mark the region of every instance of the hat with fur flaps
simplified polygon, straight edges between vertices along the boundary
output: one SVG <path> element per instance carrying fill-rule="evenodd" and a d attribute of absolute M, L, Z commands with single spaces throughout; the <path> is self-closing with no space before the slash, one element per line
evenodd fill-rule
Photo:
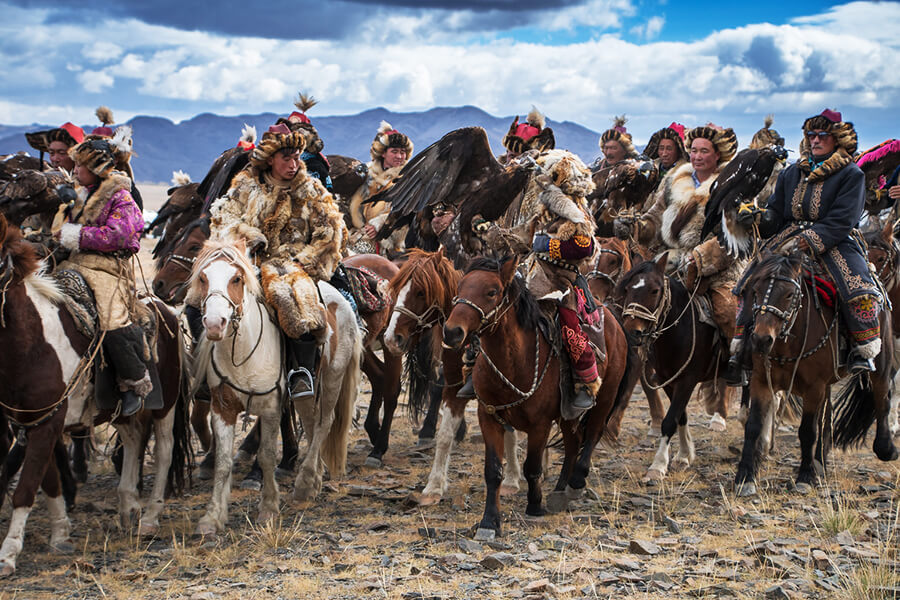
<path fill-rule="evenodd" d="M 250 152 L 249 161 L 251 165 L 261 171 L 269 168 L 267 160 L 281 150 L 288 149 L 302 152 L 305 147 L 305 138 L 301 130 L 293 131 L 284 123 L 277 123 L 269 128 L 263 135 L 261 139 Z"/>
<path fill-rule="evenodd" d="M 316 129 L 312 124 L 310 119 L 306 113 L 319 102 L 312 96 L 300 92 L 294 104 L 298 110 L 293 111 L 287 118 L 279 118 L 275 124 L 285 124 L 293 131 L 299 131 L 303 133 L 306 143 L 305 147 L 306 151 L 314 154 L 322 151 L 324 144 L 319 135 Z"/>
<path fill-rule="evenodd" d="M 555 148 L 555 140 L 552 129 L 545 126 L 545 117 L 534 105 L 526 118 L 526 123 L 520 123 L 517 115 L 510 126 L 508 133 L 502 138 L 502 144 L 509 152 L 520 153 L 534 149 L 542 152 Z"/>
<path fill-rule="evenodd" d="M 678 160 L 682 160 L 687 158 L 687 154 L 684 144 L 684 138 L 685 126 L 673 121 L 669 126 L 663 128 L 653 133 L 644 150 L 643 154 L 651 159 L 656 159 L 659 155 L 658 151 L 660 141 L 664 139 L 674 140 L 679 156 Z"/>
<path fill-rule="evenodd" d="M 602 133 L 598 146 L 602 148 L 605 143 L 611 140 L 619 142 L 622 146 L 625 152 L 626 158 L 636 158 L 638 154 L 633 144 L 632 137 L 627 131 L 625 125 L 628 119 L 623 115 L 614 117 L 614 126 Z"/>
<path fill-rule="evenodd" d="M 405 150 L 408 158 L 412 157 L 414 147 L 412 142 L 409 137 L 401 133 L 395 129 L 386 121 L 381 121 L 379 128 L 373 141 L 370 148 L 370 154 L 373 160 L 377 160 L 381 158 L 386 150 L 390 148 L 401 148 Z"/>
<path fill-rule="evenodd" d="M 111 137 L 90 135 L 82 142 L 69 150 L 69 155 L 76 164 L 86 167 L 97 176 L 105 180 L 113 170 L 122 170 L 122 164 L 127 165 L 132 152 L 132 130 L 130 126 L 124 125 L 117 128 Z"/>
<path fill-rule="evenodd" d="M 685 132 L 685 148 L 689 152 L 694 139 L 701 138 L 709 140 L 714 146 L 719 156 L 718 164 L 720 165 L 731 160 L 735 156 L 738 146 L 737 136 L 731 128 L 722 128 L 709 122 L 707 125 L 696 127 Z"/>
<path fill-rule="evenodd" d="M 49 147 L 52 142 L 60 141 L 70 147 L 82 142 L 85 136 L 84 131 L 80 127 L 68 122 L 57 128 L 43 131 L 29 133 L 25 133 L 26 139 L 30 146 L 41 152 L 49 152 Z"/>
<path fill-rule="evenodd" d="M 765 116 L 764 127 L 757 131 L 754 135 L 749 146 L 750 149 L 759 149 L 768 146 L 784 146 L 785 142 L 784 138 L 775 130 L 770 127 L 774 123 L 774 118 L 772 114 Z"/>
<path fill-rule="evenodd" d="M 826 109 L 820 114 L 806 119 L 803 125 L 804 135 L 800 145 L 800 151 L 801 155 L 809 154 L 810 146 L 804 132 L 815 130 L 822 130 L 830 132 L 835 140 L 837 148 L 843 149 L 851 156 L 855 155 L 858 145 L 857 133 L 852 122 L 843 122 L 841 113 L 830 109 Z"/>

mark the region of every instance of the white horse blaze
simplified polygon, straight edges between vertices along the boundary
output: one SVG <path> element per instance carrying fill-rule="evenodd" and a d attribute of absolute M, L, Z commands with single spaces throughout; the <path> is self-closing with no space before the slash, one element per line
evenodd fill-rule
<path fill-rule="evenodd" d="M 228 284 L 237 273 L 237 267 L 225 261 L 214 261 L 202 270 L 207 277 L 208 287 L 203 316 L 203 323 L 208 335 L 213 335 L 213 339 L 220 339 L 215 336 L 221 336 L 225 328 L 227 328 L 232 317 L 232 307 L 228 299 Z M 221 322 L 225 324 L 220 327 Z"/>
<path fill-rule="evenodd" d="M 406 301 L 411 285 L 411 281 L 408 281 L 401 289 L 398 294 L 396 306 L 392 311 L 389 323 L 384 335 L 385 343 L 390 346 L 392 351 L 399 352 L 399 345 L 396 341 L 395 336 L 397 324 L 400 315 L 395 308 L 401 307 L 405 308 Z"/>

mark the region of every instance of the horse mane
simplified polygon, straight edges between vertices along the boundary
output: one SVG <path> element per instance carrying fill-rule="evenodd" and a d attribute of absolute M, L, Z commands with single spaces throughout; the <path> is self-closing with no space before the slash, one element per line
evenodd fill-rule
<path fill-rule="evenodd" d="M 537 330 L 545 319 L 541 308 L 537 300 L 527 288 L 524 278 L 517 273 L 507 287 L 505 292 L 509 297 L 515 307 L 517 321 L 522 328 L 533 329 Z M 493 272 L 499 274 L 502 266 L 506 260 L 516 260 L 510 257 L 500 259 L 485 257 L 477 257 L 471 261 L 465 272 L 480 271 Z"/>
<path fill-rule="evenodd" d="M 176 236 L 158 248 L 158 253 L 156 247 L 154 250 L 156 269 L 159 270 L 163 267 L 168 257 L 174 250 L 178 246 L 187 238 L 194 229 L 201 227 L 204 233 L 209 237 L 211 232 L 210 229 L 210 215 L 203 215 L 187 223 Z"/>
<path fill-rule="evenodd" d="M 900 264 L 900 253 L 894 252 L 891 244 L 882 237 L 881 231 L 876 230 L 864 233 L 863 236 L 866 243 L 869 247 L 877 248 L 883 251 L 889 256 L 891 257 L 891 270 L 895 272 Z"/>
<path fill-rule="evenodd" d="M 57 303 L 63 301 L 63 295 L 53 279 L 46 275 L 46 263 L 38 258 L 35 248 L 31 243 L 25 240 L 19 228 L 14 226 L 8 226 L 2 245 L 3 260 L 11 260 L 13 271 L 13 276 L 9 283 L 13 285 L 21 282 L 30 286 L 40 294 L 52 302 Z"/>
<path fill-rule="evenodd" d="M 451 305 L 460 277 L 460 275 L 446 256 L 439 261 L 431 260 L 436 254 L 415 248 L 408 251 L 407 260 L 390 282 L 389 289 L 392 296 L 397 297 L 401 289 L 411 282 L 417 289 L 423 290 L 427 303 L 439 303 L 443 306 Z"/>
<path fill-rule="evenodd" d="M 802 262 L 804 255 L 800 254 L 796 255 L 785 255 L 773 253 L 768 255 L 763 255 L 757 264 L 749 267 L 750 271 L 745 282 L 743 287 L 747 289 L 760 282 L 764 282 L 773 277 L 782 276 L 793 275 L 792 271 Z"/>
<path fill-rule="evenodd" d="M 624 297 L 626 288 L 632 280 L 638 275 L 651 272 L 655 270 L 656 264 L 654 260 L 648 260 L 635 265 L 621 277 L 614 290 L 614 295 L 618 297 Z"/>
<path fill-rule="evenodd" d="M 221 258 L 225 258 L 237 267 L 243 273 L 246 292 L 262 298 L 262 289 L 254 267 L 246 253 L 239 249 L 231 242 L 208 240 L 201 251 L 197 258 L 189 280 L 189 289 L 188 294 L 196 293 L 196 288 L 199 284 L 199 276 L 203 269 L 211 263 Z"/>

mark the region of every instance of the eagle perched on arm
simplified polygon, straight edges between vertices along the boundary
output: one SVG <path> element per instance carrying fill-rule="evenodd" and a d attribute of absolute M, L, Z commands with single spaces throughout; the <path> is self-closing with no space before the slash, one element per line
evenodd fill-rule
<path fill-rule="evenodd" d="M 729 254 L 741 257 L 745 256 L 752 250 L 753 244 L 752 220 L 760 209 L 764 209 L 768 199 L 772 195 L 778 175 L 785 166 L 788 151 L 783 147 L 784 140 L 771 126 L 773 117 L 767 116 L 765 126 L 755 134 L 749 148 L 740 151 L 721 171 L 711 187 L 710 196 L 705 208 L 705 219 L 700 238 L 705 239 L 711 232 L 718 232 L 722 244 Z"/>

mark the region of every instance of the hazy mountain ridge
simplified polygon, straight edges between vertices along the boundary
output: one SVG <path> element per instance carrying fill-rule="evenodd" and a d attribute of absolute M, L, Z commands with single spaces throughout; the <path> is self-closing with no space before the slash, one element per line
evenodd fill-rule
<path fill-rule="evenodd" d="M 183 169 L 197 182 L 204 176 L 213 160 L 224 150 L 237 144 L 243 124 L 254 125 L 260 135 L 280 116 L 273 113 L 250 115 L 226 116 L 204 113 L 177 124 L 165 118 L 139 115 L 126 123 L 134 128 L 135 154 L 131 162 L 138 181 L 169 182 L 173 170 Z M 325 144 L 324 153 L 347 155 L 368 162 L 370 144 L 381 121 L 386 120 L 395 128 L 410 136 L 418 153 L 451 130 L 466 126 L 482 126 L 487 132 L 493 151 L 497 154 L 502 153 L 501 139 L 508 129 L 513 117 L 495 117 L 474 106 L 435 108 L 423 112 L 395 113 L 383 108 L 375 108 L 355 115 L 341 116 L 318 116 L 312 111 L 311 118 Z M 576 153 L 587 163 L 599 154 L 598 133 L 572 122 L 557 122 L 547 119 L 547 125 L 553 128 L 558 148 L 566 148 Z M 24 150 L 37 154 L 25 141 L 23 132 L 50 128 L 55 126 L 35 124 L 27 126 L 0 126 L 0 155 Z M 88 132 L 96 125 L 86 126 Z"/>

